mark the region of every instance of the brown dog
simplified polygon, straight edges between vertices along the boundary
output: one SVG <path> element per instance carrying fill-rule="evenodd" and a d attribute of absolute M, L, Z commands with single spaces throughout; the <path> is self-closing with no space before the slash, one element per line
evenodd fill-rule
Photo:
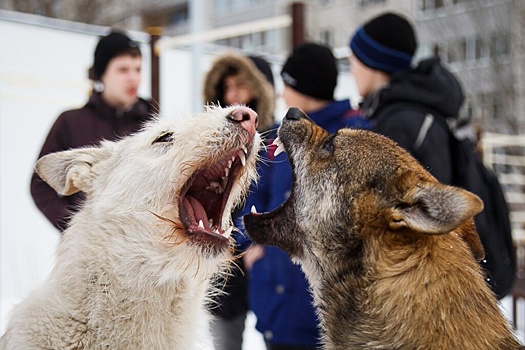
<path fill-rule="evenodd" d="M 456 350 L 523 349 L 514 337 L 506 320 L 501 314 L 495 298 L 484 279 L 483 273 L 476 261 L 483 257 L 483 250 L 471 218 L 484 207 L 478 197 L 461 189 L 441 184 L 418 164 L 411 156 L 391 140 L 371 132 L 345 129 L 331 135 L 316 125 L 299 109 L 290 109 L 280 126 L 278 143 L 287 151 L 293 167 L 295 183 L 289 201 L 271 213 L 247 215 L 244 220 L 248 234 L 258 243 L 279 246 L 301 265 L 310 282 L 321 320 L 325 349 L 452 349 Z"/>

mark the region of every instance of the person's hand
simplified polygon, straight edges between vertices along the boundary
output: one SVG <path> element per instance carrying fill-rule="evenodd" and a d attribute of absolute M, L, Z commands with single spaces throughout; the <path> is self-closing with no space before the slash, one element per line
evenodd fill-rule
<path fill-rule="evenodd" d="M 264 256 L 264 246 L 257 244 L 253 243 L 248 249 L 246 249 L 244 256 L 243 254 L 243 259 L 244 265 L 247 271 L 251 271 L 253 264 Z"/>

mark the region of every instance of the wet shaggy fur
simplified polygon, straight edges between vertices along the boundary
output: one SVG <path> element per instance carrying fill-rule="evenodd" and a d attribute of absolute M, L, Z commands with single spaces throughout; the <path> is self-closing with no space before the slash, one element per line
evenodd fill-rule
<path fill-rule="evenodd" d="M 205 305 L 212 278 L 231 263 L 233 244 L 228 236 L 232 224 L 230 211 L 243 199 L 251 181 L 256 178 L 255 165 L 257 151 L 260 141 L 256 130 L 256 113 L 245 108 L 234 107 L 226 109 L 212 108 L 196 116 L 159 117 L 140 132 L 117 142 L 103 142 L 97 147 L 77 149 L 47 155 L 37 162 L 36 169 L 40 176 L 61 194 L 67 195 L 80 191 L 86 192 L 86 201 L 74 216 L 59 245 L 54 269 L 45 284 L 12 310 L 6 332 L 0 340 L 1 350 L 43 349 L 197 349 L 208 336 L 208 316 Z"/>
<path fill-rule="evenodd" d="M 309 280 L 320 317 L 325 349 L 458 350 L 522 349 L 504 318 L 477 262 L 484 254 L 472 220 L 473 216 L 482 210 L 482 202 L 477 196 L 458 188 L 440 184 L 407 153 L 391 140 L 368 131 L 344 129 L 332 135 L 317 126 L 298 109 L 290 109 L 280 126 L 278 143 L 288 152 L 294 174 L 294 183 L 291 196 L 285 204 L 272 213 L 253 213 L 243 218 L 248 234 L 258 243 L 278 246 L 300 264 Z"/>

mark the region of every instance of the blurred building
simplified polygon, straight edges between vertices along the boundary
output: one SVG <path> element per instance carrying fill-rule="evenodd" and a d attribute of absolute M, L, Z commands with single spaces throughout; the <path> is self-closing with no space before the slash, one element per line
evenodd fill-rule
<path fill-rule="evenodd" d="M 151 26 L 163 27 L 163 36 L 172 38 L 187 36 L 187 41 L 172 41 L 172 45 L 192 45 L 191 32 L 197 30 L 208 33 L 208 38 L 201 39 L 204 49 L 231 47 L 250 53 L 262 54 L 274 62 L 280 62 L 288 53 L 292 45 L 292 27 L 288 25 L 269 25 L 258 31 L 244 32 L 239 25 L 254 24 L 291 15 L 292 3 L 302 3 L 304 14 L 301 18 L 304 31 L 304 39 L 321 42 L 333 47 L 336 54 L 340 59 L 341 71 L 347 70 L 346 60 L 349 37 L 359 25 L 382 11 L 389 10 L 401 13 L 413 20 L 417 29 L 420 46 L 418 53 L 419 58 L 435 53 L 461 78 L 467 97 L 462 115 L 465 120 L 471 120 L 485 131 L 509 133 L 525 133 L 524 73 L 525 1 L 521 0 L 306 0 L 302 1 L 282 0 L 107 0 L 50 0 L 44 1 L 22 0 L 1 0 L 0 8 L 34 13 L 95 24 L 134 30 L 145 30 Z M 228 28 L 232 29 L 220 37 L 215 34 Z"/>
<path fill-rule="evenodd" d="M 516 134 L 525 132 L 524 67 L 525 2 L 519 0 L 306 0 L 299 3 L 304 4 L 304 39 L 321 42 L 333 47 L 337 56 L 341 57 L 342 71 L 345 67 L 348 42 L 351 35 L 360 24 L 383 11 L 390 10 L 402 13 L 413 20 L 417 29 L 420 46 L 418 53 L 419 58 L 437 53 L 459 77 L 463 84 L 467 98 L 461 117 L 466 121 L 472 120 L 478 128 L 488 131 Z M 202 22 L 200 28 L 205 31 L 291 14 L 291 5 L 296 2 L 289 0 L 199 0 L 200 6 L 199 17 Z M 127 18 L 128 23 L 141 23 L 142 28 L 155 25 L 164 27 L 167 36 L 186 34 L 190 32 L 190 13 L 191 1 L 155 1 L 153 9 L 150 3 L 136 14 L 141 20 Z M 249 52 L 256 52 L 283 58 L 291 48 L 291 27 L 239 35 L 215 41 L 216 45 L 232 47 Z"/>
<path fill-rule="evenodd" d="M 484 130 L 508 134 L 525 133 L 524 76 L 525 63 L 524 58 L 525 2 L 520 0 L 418 0 L 414 9 L 414 17 L 417 24 L 420 44 L 426 53 L 436 52 L 460 78 L 466 91 L 467 99 L 464 112 L 465 116 L 470 116 L 475 123 L 482 126 Z"/>

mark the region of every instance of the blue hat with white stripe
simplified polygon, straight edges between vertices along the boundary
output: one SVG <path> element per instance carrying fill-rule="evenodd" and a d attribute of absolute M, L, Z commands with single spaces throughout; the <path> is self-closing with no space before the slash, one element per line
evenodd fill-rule
<path fill-rule="evenodd" d="M 405 18 L 393 13 L 386 13 L 371 20 L 358 29 L 350 41 L 350 47 L 353 54 L 365 65 L 373 69 L 392 74 L 410 69 L 417 44 L 414 31 L 411 25 Z"/>

